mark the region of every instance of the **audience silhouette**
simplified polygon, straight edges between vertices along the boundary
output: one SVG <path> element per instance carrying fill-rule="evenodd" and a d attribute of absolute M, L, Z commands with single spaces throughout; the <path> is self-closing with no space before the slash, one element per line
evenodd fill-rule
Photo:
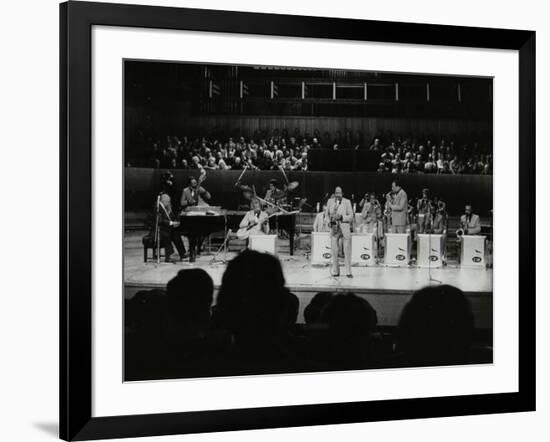
<path fill-rule="evenodd" d="M 202 269 L 184 269 L 168 282 L 166 290 L 139 291 L 125 303 L 125 380 L 132 380 L 338 370 L 390 367 L 447 365 L 490 362 L 493 350 L 475 346 L 474 317 L 467 298 L 459 289 L 446 285 L 423 288 L 414 294 L 402 311 L 397 329 L 388 331 L 378 326 L 377 312 L 365 298 L 352 293 L 318 292 L 303 311 L 304 325 L 299 318 L 299 299 L 285 287 L 285 281 L 280 261 L 273 255 L 246 250 L 229 262 L 214 303 L 214 285 L 210 276 Z"/>
<path fill-rule="evenodd" d="M 333 293 L 329 292 L 318 292 L 312 299 L 310 303 L 305 307 L 304 312 L 304 319 L 306 324 L 317 324 L 321 322 L 321 312 L 331 299 L 333 297 Z"/>
<path fill-rule="evenodd" d="M 178 272 L 177 276 L 170 280 L 167 285 L 166 296 L 166 306 L 171 327 L 175 333 L 187 335 L 203 333 L 209 329 L 214 286 L 211 278 L 203 269 L 186 269 Z"/>
<path fill-rule="evenodd" d="M 474 318 L 469 302 L 461 290 L 449 285 L 442 285 L 424 288 L 415 293 L 409 302 L 404 308 L 399 323 L 397 335 L 397 356 L 401 363 L 408 366 L 425 365 L 438 365 L 467 363 L 471 354 L 474 335 Z"/>
<path fill-rule="evenodd" d="M 300 341 L 291 332 L 296 320 L 298 308 L 298 301 L 295 295 L 291 294 L 286 287 L 281 264 L 275 256 L 250 250 L 245 250 L 229 263 L 223 277 L 213 314 L 213 324 L 218 329 L 229 331 L 233 338 L 233 346 L 226 361 L 228 370 L 244 371 L 251 373 L 264 370 L 276 372 L 299 369 L 301 364 L 300 351 Z"/>

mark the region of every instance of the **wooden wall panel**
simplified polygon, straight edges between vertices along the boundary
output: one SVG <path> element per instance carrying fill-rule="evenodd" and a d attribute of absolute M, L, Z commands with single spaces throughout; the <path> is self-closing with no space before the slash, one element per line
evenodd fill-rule
<path fill-rule="evenodd" d="M 472 203 L 476 212 L 485 217 L 490 215 L 493 204 L 493 183 L 492 176 L 476 175 L 442 175 L 404 174 L 399 176 L 403 187 L 410 197 L 420 195 L 422 188 L 427 187 L 431 189 L 433 195 L 437 195 L 446 201 L 449 213 L 454 216 L 462 214 L 465 203 Z M 369 172 L 288 172 L 289 181 L 300 181 L 300 186 L 295 193 L 295 197 L 305 197 L 314 208 L 316 203 L 323 200 L 326 194 L 331 194 L 337 185 L 341 185 L 347 197 L 354 195 L 357 203 L 365 192 L 375 192 L 380 198 L 391 189 L 392 174 L 381 174 Z M 148 210 L 153 206 L 159 187 L 160 177 L 164 169 L 129 168 L 125 170 L 125 211 L 135 211 Z M 220 205 L 229 209 L 236 209 L 241 201 L 240 195 L 233 186 L 241 171 L 209 171 L 204 185 L 212 194 L 212 205 Z M 250 185 L 254 184 L 259 195 L 264 196 L 270 179 L 277 178 L 281 184 L 285 180 L 279 171 L 255 171 L 245 173 L 241 183 Z M 185 170 L 174 170 L 178 198 L 192 172 Z"/>

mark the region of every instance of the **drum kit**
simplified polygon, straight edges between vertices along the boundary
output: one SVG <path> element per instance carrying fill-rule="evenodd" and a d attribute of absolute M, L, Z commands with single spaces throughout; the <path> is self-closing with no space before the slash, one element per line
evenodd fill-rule
<path fill-rule="evenodd" d="M 254 184 L 252 186 L 241 184 L 241 179 L 247 169 L 246 165 L 235 184 L 235 185 L 242 194 L 245 199 L 249 201 L 253 199 L 257 199 L 265 206 L 267 206 L 268 211 L 280 211 L 284 214 L 289 214 L 291 211 L 300 210 L 307 200 L 307 198 L 293 197 L 289 203 L 288 194 L 298 188 L 300 184 L 298 181 L 289 181 L 283 168 L 280 169 L 284 176 L 286 182 L 285 189 L 274 192 L 269 200 L 258 197 Z"/>

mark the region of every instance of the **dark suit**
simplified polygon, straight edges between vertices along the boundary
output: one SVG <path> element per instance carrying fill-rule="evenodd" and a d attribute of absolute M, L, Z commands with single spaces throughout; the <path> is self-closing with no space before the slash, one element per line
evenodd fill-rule
<path fill-rule="evenodd" d="M 169 257 L 174 253 L 174 249 L 172 243 L 174 244 L 180 257 L 182 259 L 186 252 L 180 233 L 171 225 L 171 222 L 176 221 L 176 216 L 172 210 L 170 197 L 166 194 L 162 194 L 159 206 L 158 217 L 160 244 L 165 250 L 165 257 L 166 261 L 169 261 Z"/>

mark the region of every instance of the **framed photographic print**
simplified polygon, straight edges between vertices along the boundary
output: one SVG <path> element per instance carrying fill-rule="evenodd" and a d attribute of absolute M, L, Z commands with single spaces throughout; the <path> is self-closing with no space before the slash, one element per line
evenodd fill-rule
<path fill-rule="evenodd" d="M 60 5 L 61 162 L 60 437 L 75 440 L 298 426 L 535 410 L 535 32 L 527 31 L 80 2 L 69 2 Z"/>

